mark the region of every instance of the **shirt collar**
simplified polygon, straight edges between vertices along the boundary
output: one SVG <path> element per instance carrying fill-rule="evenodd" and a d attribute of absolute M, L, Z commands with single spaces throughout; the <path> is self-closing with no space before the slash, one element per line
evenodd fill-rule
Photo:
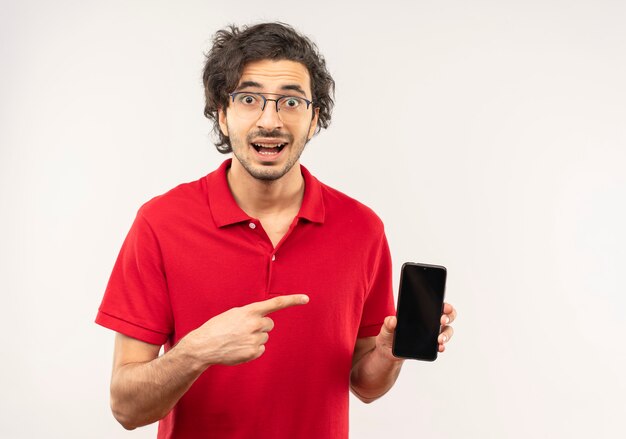
<path fill-rule="evenodd" d="M 325 208 L 322 191 L 322 185 L 304 166 L 300 165 L 301 172 L 305 182 L 305 190 L 302 204 L 299 212 L 298 217 L 320 224 L 324 223 L 325 217 Z"/>
<path fill-rule="evenodd" d="M 232 159 L 227 159 L 222 163 L 218 169 L 207 175 L 207 187 L 210 209 L 214 220 L 217 227 L 222 227 L 233 224 L 253 220 L 237 204 L 230 190 L 227 180 L 227 172 L 231 165 Z M 301 172 L 305 182 L 305 188 L 303 200 L 300 210 L 297 217 L 316 223 L 323 223 L 325 218 L 325 209 L 323 200 L 322 187 L 321 183 L 314 177 L 310 173 L 304 166 L 300 165 Z"/>

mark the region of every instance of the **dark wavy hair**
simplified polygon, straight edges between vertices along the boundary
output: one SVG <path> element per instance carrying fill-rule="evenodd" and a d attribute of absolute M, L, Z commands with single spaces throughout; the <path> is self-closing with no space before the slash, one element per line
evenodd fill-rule
<path fill-rule="evenodd" d="M 218 118 L 218 108 L 228 108 L 229 94 L 236 89 L 245 65 L 250 62 L 266 59 L 277 60 L 289 60 L 302 63 L 308 70 L 311 81 L 312 98 L 315 108 L 319 108 L 319 116 L 315 133 L 329 126 L 332 112 L 335 83 L 327 69 L 325 61 L 315 44 L 307 37 L 298 33 L 294 28 L 282 22 L 271 22 L 242 27 L 241 29 L 233 25 L 218 31 L 213 38 L 213 45 L 206 58 L 203 74 L 203 81 L 205 92 L 205 102 L 204 115 L 214 123 L 213 130 L 218 139 L 215 144 L 219 152 L 224 153 L 232 152 L 230 141 L 220 130 Z"/>

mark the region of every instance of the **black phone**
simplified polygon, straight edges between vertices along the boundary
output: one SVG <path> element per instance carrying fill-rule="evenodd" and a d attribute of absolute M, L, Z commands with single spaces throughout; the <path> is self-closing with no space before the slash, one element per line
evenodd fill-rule
<path fill-rule="evenodd" d="M 408 262 L 402 265 L 397 311 L 397 325 L 395 330 L 392 351 L 393 355 L 400 358 L 408 358 L 429 361 L 436 360 L 438 352 L 438 338 L 441 327 L 440 319 L 443 311 L 445 286 L 447 271 L 443 266 L 414 263 Z"/>

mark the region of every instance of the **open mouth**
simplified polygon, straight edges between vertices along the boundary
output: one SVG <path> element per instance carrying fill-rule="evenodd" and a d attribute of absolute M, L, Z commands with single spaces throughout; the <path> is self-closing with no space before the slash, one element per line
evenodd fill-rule
<path fill-rule="evenodd" d="M 251 143 L 252 146 L 259 154 L 268 156 L 275 155 L 281 152 L 283 148 L 288 144 L 286 143 Z"/>

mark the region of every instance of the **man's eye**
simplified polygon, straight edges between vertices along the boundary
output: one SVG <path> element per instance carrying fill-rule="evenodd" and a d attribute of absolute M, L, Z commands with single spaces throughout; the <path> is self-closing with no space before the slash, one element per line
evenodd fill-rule
<path fill-rule="evenodd" d="M 241 95 L 240 98 L 240 102 L 247 105 L 252 105 L 256 103 L 257 102 L 257 98 L 255 96 L 251 95 Z"/>
<path fill-rule="evenodd" d="M 284 101 L 284 105 L 288 108 L 295 108 L 299 106 L 301 102 L 300 101 L 299 99 L 295 98 L 288 98 Z"/>

